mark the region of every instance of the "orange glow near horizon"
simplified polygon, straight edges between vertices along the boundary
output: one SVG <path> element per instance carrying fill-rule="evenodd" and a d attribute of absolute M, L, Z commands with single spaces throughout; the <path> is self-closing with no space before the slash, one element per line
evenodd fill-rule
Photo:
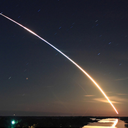
<path fill-rule="evenodd" d="M 110 100 L 109 99 L 105 93 L 101 88 L 89 74 L 75 62 L 65 54 L 53 45 L 41 37 L 31 30 L 21 24 L 6 16 L 1 13 L 0 14 L 1 15 L 6 18 L 18 25 L 26 30 L 40 39 L 49 45 L 61 54 L 65 57 L 71 62 L 79 69 L 92 81 L 104 96 L 110 104 L 116 113 L 117 114 L 119 114 L 117 110 Z"/>

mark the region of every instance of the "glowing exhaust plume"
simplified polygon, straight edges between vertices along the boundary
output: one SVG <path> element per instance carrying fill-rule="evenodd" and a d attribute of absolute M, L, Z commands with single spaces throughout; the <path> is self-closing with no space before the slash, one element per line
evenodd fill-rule
<path fill-rule="evenodd" d="M 83 70 L 85 69 L 83 69 L 75 62 L 65 54 L 57 48 L 41 37 L 34 32 L 29 29 L 21 24 L 6 16 L 1 13 L 0 14 L 1 15 L 6 18 L 18 25 L 23 28 L 37 37 L 49 45 L 64 56 L 65 57 L 71 62 L 85 74 L 97 87 L 108 101 L 118 115 L 118 112 L 112 103 L 104 92 L 101 88 L 94 80 L 86 71 Z"/>

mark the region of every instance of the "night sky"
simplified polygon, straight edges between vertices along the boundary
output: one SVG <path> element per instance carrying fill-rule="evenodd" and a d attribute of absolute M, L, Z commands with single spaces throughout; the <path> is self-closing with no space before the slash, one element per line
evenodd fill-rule
<path fill-rule="evenodd" d="M 119 116 L 128 116 L 128 62 L 128 2 L 125 0 L 0 0 L 0 12 L 32 30 L 55 46 L 67 55 L 77 63 L 91 75 L 106 93 L 119 112 Z M 44 42 L 17 25 L 1 16 L 0 17 L 0 115 L 5 115 L 36 116 L 77 116 L 75 115 L 84 116 L 116 116 L 116 113 L 97 88 L 81 71 L 62 55 Z"/>

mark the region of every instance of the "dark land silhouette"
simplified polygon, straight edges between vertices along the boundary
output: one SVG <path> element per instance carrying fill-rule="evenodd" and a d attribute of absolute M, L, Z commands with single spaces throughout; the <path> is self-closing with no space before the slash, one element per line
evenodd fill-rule
<path fill-rule="evenodd" d="M 48 127 L 53 128 L 58 127 L 65 128 L 69 127 L 69 128 L 71 127 L 76 128 L 80 128 L 86 125 L 91 122 L 97 122 L 97 120 L 92 120 L 91 118 L 101 119 L 108 118 L 119 118 L 119 119 L 124 121 L 127 125 L 128 121 L 128 117 L 91 117 L 87 116 L 89 117 L 83 116 L 33 116 L 29 117 L 25 116 L 26 117 L 20 116 L 3 116 L 1 117 L 0 118 L 0 127 L 11 128 L 21 127 L 24 128 L 30 128 L 32 125 L 32 128 L 45 127 L 43 128 Z M 12 121 L 16 121 L 14 122 L 12 124 Z"/>

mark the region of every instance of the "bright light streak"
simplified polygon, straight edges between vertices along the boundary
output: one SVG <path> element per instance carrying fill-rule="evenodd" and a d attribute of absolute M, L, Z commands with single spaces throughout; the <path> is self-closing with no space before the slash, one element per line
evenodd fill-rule
<path fill-rule="evenodd" d="M 97 122 L 102 123 L 108 123 L 112 122 L 114 124 L 110 127 L 115 127 L 117 125 L 118 121 L 118 119 L 109 118 L 107 119 L 103 119 Z"/>
<path fill-rule="evenodd" d="M 109 118 L 107 119 L 103 119 L 95 123 L 91 123 L 81 128 L 117 128 L 115 126 L 117 125 L 118 121 L 118 119 L 113 118 Z"/>
<path fill-rule="evenodd" d="M 117 125 L 118 121 L 118 119 L 117 119 L 113 122 L 115 123 L 111 126 L 114 127 Z"/>
<path fill-rule="evenodd" d="M 1 15 L 6 18 L 18 25 L 26 30 L 40 39 L 49 45 L 61 54 L 65 57 L 71 62 L 85 74 L 96 86 L 101 92 L 108 101 L 117 114 L 119 114 L 115 107 L 114 106 L 105 93 L 101 88 L 89 74 L 83 69 L 75 62 L 65 54 L 57 48 L 47 41 L 38 35 L 34 32 L 29 29 L 21 24 L 6 16 L 1 13 L 0 14 Z"/>

